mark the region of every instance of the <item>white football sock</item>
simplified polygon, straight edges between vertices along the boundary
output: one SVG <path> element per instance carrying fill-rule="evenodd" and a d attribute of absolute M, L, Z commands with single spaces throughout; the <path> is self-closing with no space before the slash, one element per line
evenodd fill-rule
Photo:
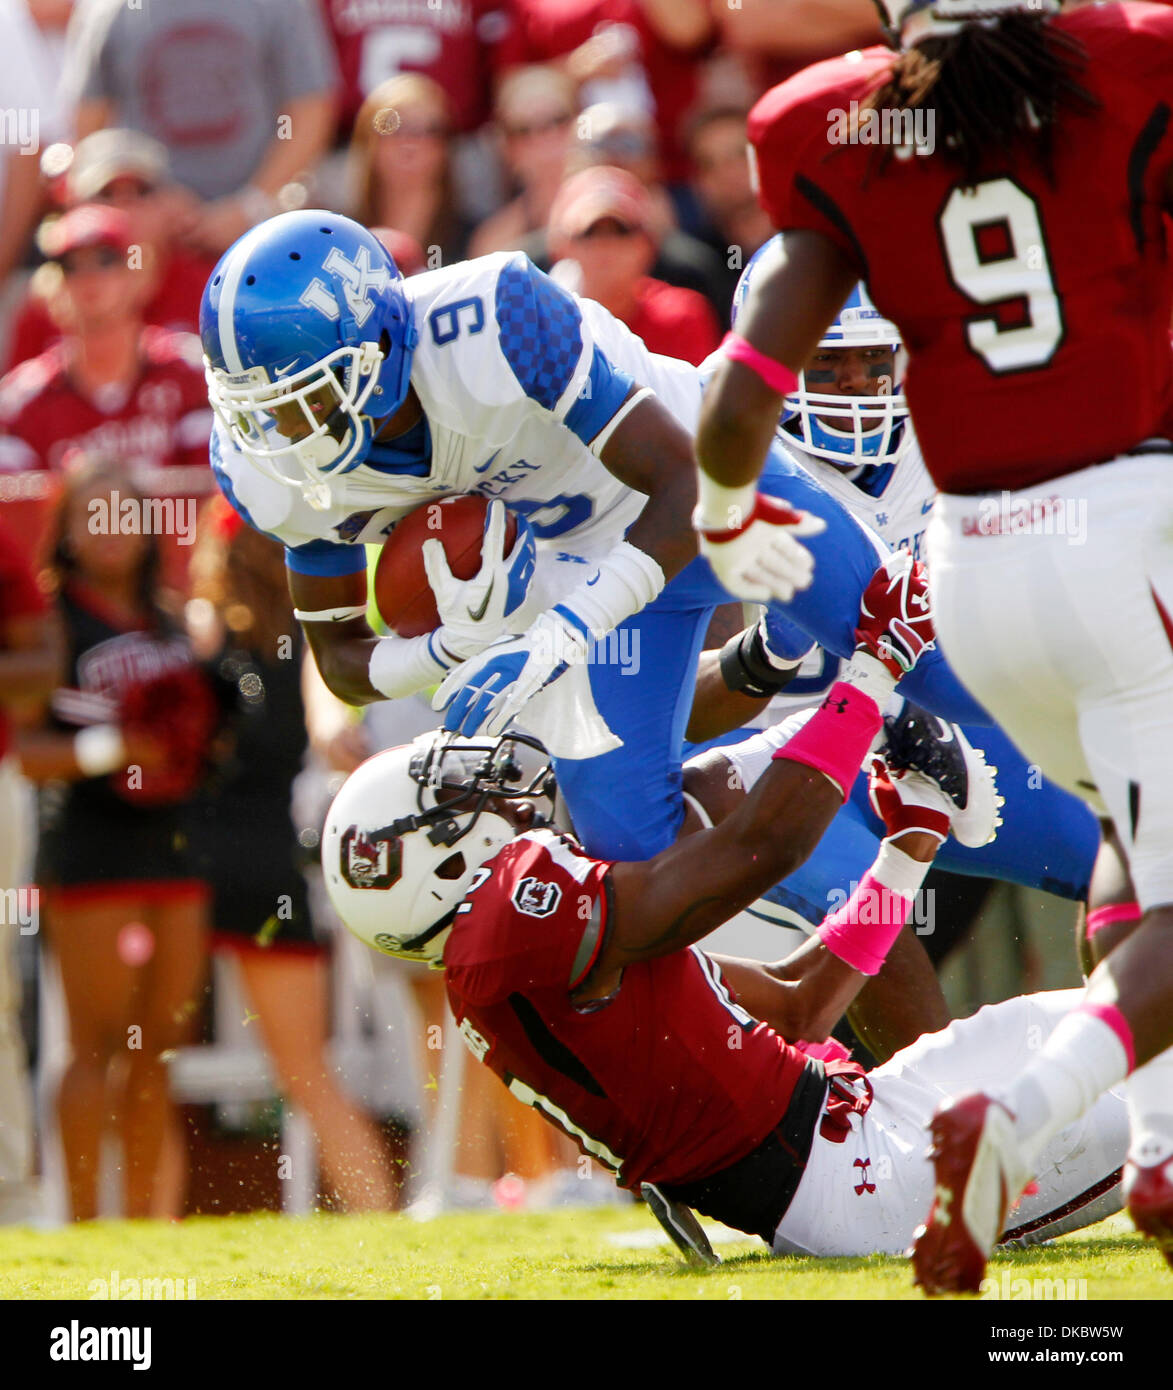
<path fill-rule="evenodd" d="M 1123 1042 L 1115 1030 L 1095 1014 L 1078 1007 L 1060 1021 L 1034 1061 L 1000 1097 L 1015 1116 L 1015 1132 L 1023 1158 L 1032 1171 L 1039 1154 L 1053 1137 L 1088 1111 L 1102 1093 L 1128 1075 L 1129 1061 Z"/>
<path fill-rule="evenodd" d="M 1129 1156 L 1133 1161 L 1148 1166 L 1159 1164 L 1173 1156 L 1173 1049 L 1168 1049 L 1132 1074 L 1127 1083 L 1127 1100 L 1131 1132 Z"/>

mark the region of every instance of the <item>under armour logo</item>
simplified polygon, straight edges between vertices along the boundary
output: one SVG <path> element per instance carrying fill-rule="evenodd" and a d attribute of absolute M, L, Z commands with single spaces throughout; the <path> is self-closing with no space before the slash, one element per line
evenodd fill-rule
<path fill-rule="evenodd" d="M 951 1190 L 939 1184 L 935 1191 L 935 1211 L 933 1219 L 941 1226 L 948 1226 L 951 1222 L 950 1208 L 952 1197 Z"/>
<path fill-rule="evenodd" d="M 834 708 L 838 714 L 844 713 L 849 701 L 845 698 L 835 700 L 828 696 L 823 701 L 822 708 Z"/>
<path fill-rule="evenodd" d="M 854 1188 L 856 1195 L 862 1195 L 866 1192 L 870 1194 L 876 1192 L 876 1184 L 868 1180 L 868 1172 L 870 1165 L 870 1158 L 861 1159 L 857 1157 L 853 1162 L 853 1166 L 861 1170 L 859 1175 L 860 1181 Z"/>
<path fill-rule="evenodd" d="M 341 282 L 341 289 L 348 311 L 360 328 L 374 311 L 375 300 L 370 291 L 385 291 L 391 282 L 391 274 L 385 264 L 372 268 L 368 248 L 360 245 L 352 262 L 341 249 L 335 246 L 330 251 L 322 265 L 322 269 Z M 331 320 L 337 320 L 341 314 L 336 292 L 316 276 L 299 296 L 299 302 L 320 312 Z"/>

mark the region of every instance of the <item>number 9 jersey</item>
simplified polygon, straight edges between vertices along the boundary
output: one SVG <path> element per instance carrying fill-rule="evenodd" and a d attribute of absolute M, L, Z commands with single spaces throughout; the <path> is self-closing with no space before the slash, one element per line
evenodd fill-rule
<path fill-rule="evenodd" d="M 1054 137 L 1054 179 L 1021 149 L 1005 152 L 967 189 L 961 168 L 936 141 L 930 112 L 863 111 L 868 96 L 884 79 L 896 55 L 881 48 L 814 65 L 766 94 L 750 114 L 749 131 L 764 207 L 779 230 L 810 229 L 827 236 L 854 261 L 879 310 L 898 325 L 910 355 L 905 390 L 930 472 L 941 491 L 964 494 L 1035 484 L 1121 454 L 1149 437 L 1173 437 L 1173 356 L 1169 338 L 1173 283 L 1163 215 L 1173 171 L 1173 10 L 1154 4 L 1084 6 L 1049 22 L 1083 44 L 1089 60 L 1072 75 L 1097 98 L 1098 109 L 1063 111 Z"/>

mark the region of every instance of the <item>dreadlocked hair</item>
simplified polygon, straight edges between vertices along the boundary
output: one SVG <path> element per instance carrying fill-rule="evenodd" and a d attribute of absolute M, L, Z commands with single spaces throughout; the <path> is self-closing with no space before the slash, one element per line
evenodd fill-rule
<path fill-rule="evenodd" d="M 985 161 L 1023 144 L 1053 182 L 1054 130 L 1062 111 L 1090 114 L 1101 104 L 1078 79 L 1088 57 L 1083 45 L 1039 14 L 1011 13 L 990 21 L 968 23 L 955 34 L 926 38 L 900 55 L 887 82 L 868 98 L 862 109 L 902 109 L 931 111 L 936 145 L 945 157 L 961 165 L 967 186 L 975 184 Z"/>

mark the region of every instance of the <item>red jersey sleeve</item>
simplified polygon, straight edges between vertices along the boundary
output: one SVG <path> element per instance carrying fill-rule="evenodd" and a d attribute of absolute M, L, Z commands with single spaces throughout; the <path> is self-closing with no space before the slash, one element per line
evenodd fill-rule
<path fill-rule="evenodd" d="M 468 1002 L 484 1006 L 507 999 L 512 994 L 548 989 L 572 991 L 586 978 L 599 956 L 608 931 L 610 864 L 593 859 L 552 831 L 536 831 L 514 840 L 485 868 L 483 881 L 471 890 L 459 911 L 443 958 L 450 982 Z"/>
<path fill-rule="evenodd" d="M 844 146 L 838 139 L 867 95 L 883 80 L 895 56 L 885 49 L 878 48 L 812 65 L 765 94 L 752 109 L 748 122 L 748 140 L 761 204 L 778 230 L 806 229 L 822 233 L 856 261 L 862 277 L 867 263 L 855 233 L 843 210 L 825 189 L 824 176 L 828 164 Z"/>

